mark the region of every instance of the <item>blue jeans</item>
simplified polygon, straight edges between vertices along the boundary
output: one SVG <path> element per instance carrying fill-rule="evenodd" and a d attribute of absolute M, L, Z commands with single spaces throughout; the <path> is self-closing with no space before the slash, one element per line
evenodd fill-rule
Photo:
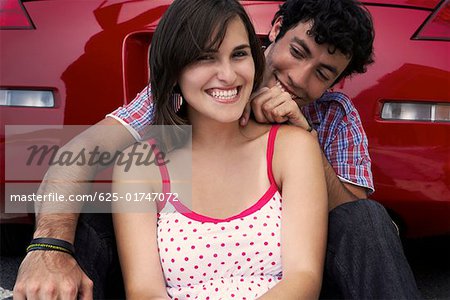
<path fill-rule="evenodd" d="M 332 210 L 329 214 L 329 227 L 327 249 L 321 299 L 417 299 L 421 298 L 417 288 L 413 274 L 404 255 L 401 243 L 395 227 L 383 206 L 371 200 L 360 200 L 344 204 Z M 82 214 L 79 221 L 75 243 L 76 251 L 79 264 L 94 283 L 94 299 L 121 299 L 125 298 L 115 242 L 114 233 L 110 214 Z"/>
<path fill-rule="evenodd" d="M 111 214 L 104 213 L 100 214 L 81 214 L 78 223 L 74 246 L 77 260 L 79 265 L 93 282 L 94 286 L 93 294 L 95 299 L 125 299 L 125 295 L 122 276 L 117 251 L 115 238 Z"/>
<path fill-rule="evenodd" d="M 338 206 L 329 213 L 328 239 L 324 274 L 321 298 L 326 299 L 342 298 L 347 299 L 418 299 L 422 298 L 418 290 L 413 274 L 404 254 L 402 246 L 397 230 L 384 207 L 380 204 L 371 200 L 359 200 Z"/>

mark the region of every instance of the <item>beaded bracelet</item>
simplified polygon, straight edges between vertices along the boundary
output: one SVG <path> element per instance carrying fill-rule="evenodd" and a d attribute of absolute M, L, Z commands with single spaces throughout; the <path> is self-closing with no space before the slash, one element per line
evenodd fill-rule
<path fill-rule="evenodd" d="M 30 244 L 27 248 L 26 251 L 27 253 L 33 251 L 39 250 L 46 251 L 57 251 L 66 253 L 75 256 L 75 253 L 74 246 L 70 243 L 66 241 L 58 239 L 52 238 L 37 238 L 32 240 Z"/>

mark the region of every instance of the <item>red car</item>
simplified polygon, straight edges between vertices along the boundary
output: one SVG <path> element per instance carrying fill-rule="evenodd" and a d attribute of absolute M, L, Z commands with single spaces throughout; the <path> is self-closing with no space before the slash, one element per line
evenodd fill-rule
<path fill-rule="evenodd" d="M 373 16 L 376 32 L 375 48 L 376 62 L 366 73 L 340 83 L 334 89 L 343 91 L 351 97 L 359 111 L 368 136 L 376 191 L 371 197 L 385 205 L 402 228 L 407 238 L 450 233 L 450 7 L 449 0 L 371 0 L 363 1 Z M 65 0 L 2 0 L 0 14 L 0 79 L 1 139 L 0 168 L 4 170 L 5 125 L 76 124 L 93 124 L 119 106 L 132 100 L 148 81 L 148 52 L 153 33 L 160 17 L 172 1 L 166 0 L 93 0 L 87 1 Z M 271 20 L 281 1 L 241 1 L 253 20 L 258 33 L 263 36 L 269 32 Z M 1 223 L 22 222 L 21 215 L 2 214 Z M 2 171 L 1 178 L 2 206 L 4 202 L 5 175 Z"/>

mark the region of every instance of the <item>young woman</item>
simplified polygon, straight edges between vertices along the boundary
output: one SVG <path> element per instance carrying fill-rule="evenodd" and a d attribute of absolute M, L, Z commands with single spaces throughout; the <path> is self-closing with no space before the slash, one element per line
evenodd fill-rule
<path fill-rule="evenodd" d="M 160 166 L 133 166 L 129 171 L 120 166 L 115 167 L 113 192 L 121 194 L 140 192 L 145 193 L 179 193 L 180 198 L 171 197 L 157 208 L 159 212 L 115 213 L 114 221 L 127 298 L 138 299 L 282 299 L 318 298 L 320 289 L 326 239 L 327 213 L 326 189 L 319 146 L 312 136 L 301 129 L 285 126 L 262 125 L 251 121 L 245 128 L 239 127 L 239 119 L 252 92 L 260 82 L 265 67 L 257 36 L 248 17 L 240 4 L 234 0 L 175 0 L 161 20 L 153 37 L 150 55 L 151 84 L 156 106 L 156 124 L 165 125 L 191 124 L 192 128 L 192 140 L 167 154 L 168 164 Z M 169 180 L 182 177 L 183 169 L 174 167 L 192 148 L 192 200 L 188 197 L 181 186 Z M 176 92 L 181 93 L 183 100 L 181 107 L 172 95 Z"/>

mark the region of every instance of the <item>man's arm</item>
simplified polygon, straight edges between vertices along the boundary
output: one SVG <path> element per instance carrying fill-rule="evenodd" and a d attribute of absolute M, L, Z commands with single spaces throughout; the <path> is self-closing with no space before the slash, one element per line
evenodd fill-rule
<path fill-rule="evenodd" d="M 327 185 L 328 201 L 328 205 L 329 211 L 340 205 L 344 203 L 367 198 L 367 193 L 365 188 L 361 187 L 348 183 L 343 183 L 338 177 L 336 173 L 330 164 L 323 152 L 322 153 L 322 159 L 325 172 L 325 176 Z M 313 134 L 317 135 L 314 129 Z"/>
<path fill-rule="evenodd" d="M 14 290 L 14 296 L 18 299 L 32 298 L 43 299 L 53 298 L 56 294 L 56 298 L 75 298 L 78 291 L 81 298 L 92 299 L 92 283 L 80 268 L 73 257 L 65 253 L 53 251 L 34 251 L 27 254 L 20 267 Z M 123 124 L 112 118 L 106 118 L 101 121 L 70 141 L 70 142 L 60 149 L 60 153 L 67 151 L 78 153 L 83 149 L 91 152 L 97 147 L 99 152 L 107 152 L 114 153 L 121 150 L 136 141 Z M 74 164 L 70 166 L 62 166 L 54 165 L 48 171 L 39 189 L 39 194 L 57 193 L 63 195 L 68 199 L 69 195 L 84 194 L 88 192 L 88 186 L 85 182 L 94 179 L 100 166 L 85 164 L 81 166 Z M 33 237 L 48 237 L 61 239 L 73 243 L 77 224 L 79 207 L 71 207 L 73 213 L 52 213 L 55 203 L 44 203 L 36 215 L 36 230 Z"/>
<path fill-rule="evenodd" d="M 59 150 L 59 154 L 67 151 L 71 153 L 79 153 L 82 151 L 86 153 L 92 152 L 95 150 L 100 153 L 107 152 L 113 154 L 125 148 L 135 142 L 135 139 L 123 125 L 115 119 L 107 117 L 80 134 L 74 138 Z M 39 194 L 47 194 L 52 192 L 64 195 L 67 199 L 69 195 L 84 194 L 89 192 L 89 186 L 85 183 L 93 180 L 98 172 L 102 170 L 105 166 L 98 164 L 85 163 L 81 165 L 75 164 L 68 166 L 64 166 L 54 165 L 49 168 L 39 189 Z M 77 210 L 81 208 L 73 206 L 69 207 L 75 211 L 71 213 L 56 214 L 54 209 L 49 206 L 55 206 L 55 203 L 45 202 L 38 209 L 36 216 L 36 230 L 34 236 L 35 238 L 41 236 L 57 238 L 73 243 L 78 216 Z"/>

